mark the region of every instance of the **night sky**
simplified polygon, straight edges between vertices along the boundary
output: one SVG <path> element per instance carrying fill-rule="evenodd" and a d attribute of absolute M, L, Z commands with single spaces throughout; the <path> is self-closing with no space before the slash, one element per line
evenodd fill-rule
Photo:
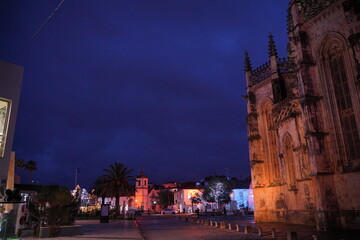
<path fill-rule="evenodd" d="M 250 175 L 245 117 L 246 113 L 246 102 L 241 96 L 246 94 L 245 74 L 243 68 L 244 51 L 248 49 L 254 68 L 268 60 L 268 34 L 272 31 L 280 56 L 284 58 L 287 40 L 286 29 L 286 11 L 289 0 L 207 0 L 173 1 L 169 0 L 135 1 L 66 0 L 33 40 L 29 40 L 39 27 L 58 5 L 61 0 L 5 0 L 0 0 L 0 58 L 25 67 L 14 145 L 17 157 L 38 162 L 38 170 L 32 174 L 38 184 L 56 183 L 73 188 L 75 169 L 79 167 L 78 184 L 87 188 L 105 167 L 116 161 L 122 162 L 136 174 L 143 168 L 150 181 L 158 184 L 169 181 L 198 181 L 202 178 L 214 174 L 243 178 Z M 28 181 L 24 172 L 22 181 Z"/>

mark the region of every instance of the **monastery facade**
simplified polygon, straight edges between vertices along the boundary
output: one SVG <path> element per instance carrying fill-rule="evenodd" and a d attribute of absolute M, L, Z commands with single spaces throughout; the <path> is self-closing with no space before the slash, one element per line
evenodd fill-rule
<path fill-rule="evenodd" d="M 250 161 L 254 194 L 255 222 L 282 222 L 299 224 L 316 225 L 320 231 L 333 227 L 339 227 L 353 229 L 360 229 L 360 62 L 360 0 L 320 0 L 316 1 L 302 0 L 290 1 L 288 12 L 288 33 L 289 41 L 287 58 L 278 58 L 273 36 L 269 35 L 269 61 L 256 69 L 252 69 L 249 55 L 245 53 L 245 67 L 247 86 L 247 121 Z"/>

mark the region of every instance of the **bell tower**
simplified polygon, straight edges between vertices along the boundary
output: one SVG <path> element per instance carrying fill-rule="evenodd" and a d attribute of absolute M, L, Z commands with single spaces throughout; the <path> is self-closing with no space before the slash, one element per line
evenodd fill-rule
<path fill-rule="evenodd" d="M 135 207 L 142 210 L 146 210 L 149 208 L 148 189 L 148 178 L 149 177 L 145 176 L 143 169 L 142 169 L 140 173 L 136 178 L 136 183 L 135 181 L 136 186 L 135 201 Z"/>

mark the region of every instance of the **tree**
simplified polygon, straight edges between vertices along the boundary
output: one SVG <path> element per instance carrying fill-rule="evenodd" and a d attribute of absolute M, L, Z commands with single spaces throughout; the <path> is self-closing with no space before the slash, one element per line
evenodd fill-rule
<path fill-rule="evenodd" d="M 101 197 L 101 203 L 103 204 L 105 203 L 105 199 L 106 195 L 104 190 L 103 192 L 103 180 L 99 178 L 97 178 L 93 184 L 93 187 L 92 192 L 93 196 Z"/>
<path fill-rule="evenodd" d="M 158 198 L 159 204 L 162 208 L 166 208 L 167 206 L 175 204 L 174 203 L 174 196 L 173 192 L 172 192 L 168 190 L 162 190 L 157 194 L 159 195 Z"/>
<path fill-rule="evenodd" d="M 103 198 L 106 197 L 115 197 L 115 211 L 117 215 L 119 212 L 119 208 L 120 204 L 119 202 L 120 194 L 130 196 L 135 190 L 134 186 L 129 182 L 135 178 L 131 175 L 133 171 L 132 169 L 129 169 L 122 163 L 115 162 L 114 164 L 110 164 L 109 169 L 103 169 L 104 174 L 97 178 L 94 183 L 94 192 L 99 196 Z"/>
<path fill-rule="evenodd" d="M 50 225 L 69 225 L 74 224 L 75 216 L 79 208 L 79 206 L 76 202 L 73 197 L 70 193 L 67 188 L 61 188 L 56 185 L 49 185 L 36 188 L 37 194 L 33 195 L 29 203 L 28 208 L 31 220 L 31 221 L 35 222 L 34 226 L 41 226 L 45 224 Z"/>
<path fill-rule="evenodd" d="M 26 162 L 25 161 L 24 168 L 27 171 L 29 171 L 29 175 L 28 182 L 30 185 L 31 181 L 31 175 L 32 171 L 36 171 L 37 169 L 37 165 L 35 161 L 31 160 Z"/>
<path fill-rule="evenodd" d="M 15 162 L 15 167 L 20 168 L 24 168 L 25 167 L 25 163 L 24 159 L 17 159 Z"/>
<path fill-rule="evenodd" d="M 20 175 L 21 175 L 21 171 L 22 173 L 21 169 L 24 169 L 25 165 L 25 163 L 24 159 L 17 159 L 15 162 L 15 166 L 17 171 L 16 172 Z"/>
<path fill-rule="evenodd" d="M 231 201 L 230 195 L 232 191 L 232 183 L 225 177 L 212 177 L 205 189 L 203 194 L 203 198 L 208 202 L 215 202 L 219 204 L 228 203 Z"/>
<path fill-rule="evenodd" d="M 191 199 L 192 208 L 192 212 L 194 212 L 193 205 L 196 204 L 201 203 L 202 201 L 202 197 L 199 192 L 192 192 L 191 194 L 190 201 Z"/>

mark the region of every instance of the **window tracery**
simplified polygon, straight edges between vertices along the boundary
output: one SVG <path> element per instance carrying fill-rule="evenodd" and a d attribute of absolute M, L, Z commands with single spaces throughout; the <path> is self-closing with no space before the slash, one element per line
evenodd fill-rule
<path fill-rule="evenodd" d="M 295 168 L 296 167 L 294 154 L 293 147 L 293 141 L 290 135 L 287 132 L 283 138 L 282 144 L 283 146 L 283 151 L 284 163 L 286 171 L 286 181 L 290 188 L 291 189 L 295 188 L 296 182 L 296 172 L 297 172 Z"/>
<path fill-rule="evenodd" d="M 360 140 L 355 117 L 351 96 L 349 88 L 345 71 L 343 59 L 341 55 L 337 54 L 331 58 L 329 62 L 332 81 L 334 87 L 334 91 L 338 109 L 340 118 L 341 127 L 346 144 L 345 144 L 348 155 L 349 160 L 354 160 L 360 158 Z"/>
<path fill-rule="evenodd" d="M 273 127 L 274 123 L 272 115 L 272 107 L 271 109 L 272 104 L 270 101 L 266 101 L 263 105 L 261 113 L 262 123 L 262 135 L 264 136 L 263 141 L 263 146 L 265 154 L 267 161 L 266 165 L 268 166 L 269 174 L 269 180 L 272 182 L 280 180 L 280 162 L 278 156 L 278 150 L 277 137 L 275 131 L 272 127 Z"/>
<path fill-rule="evenodd" d="M 330 100 L 336 105 L 334 110 L 335 117 L 339 119 L 339 123 L 335 123 L 340 131 L 336 134 L 342 141 L 346 151 L 347 158 L 340 158 L 344 166 L 351 166 L 354 160 L 360 160 L 360 141 L 358 124 L 356 120 L 356 114 L 354 110 L 354 104 L 349 81 L 350 79 L 347 73 L 346 68 L 345 53 L 346 51 L 343 44 L 337 40 L 333 39 L 324 44 L 325 48 L 323 52 L 325 58 L 324 67 L 328 79 L 326 83 L 332 90 L 329 96 Z"/>

